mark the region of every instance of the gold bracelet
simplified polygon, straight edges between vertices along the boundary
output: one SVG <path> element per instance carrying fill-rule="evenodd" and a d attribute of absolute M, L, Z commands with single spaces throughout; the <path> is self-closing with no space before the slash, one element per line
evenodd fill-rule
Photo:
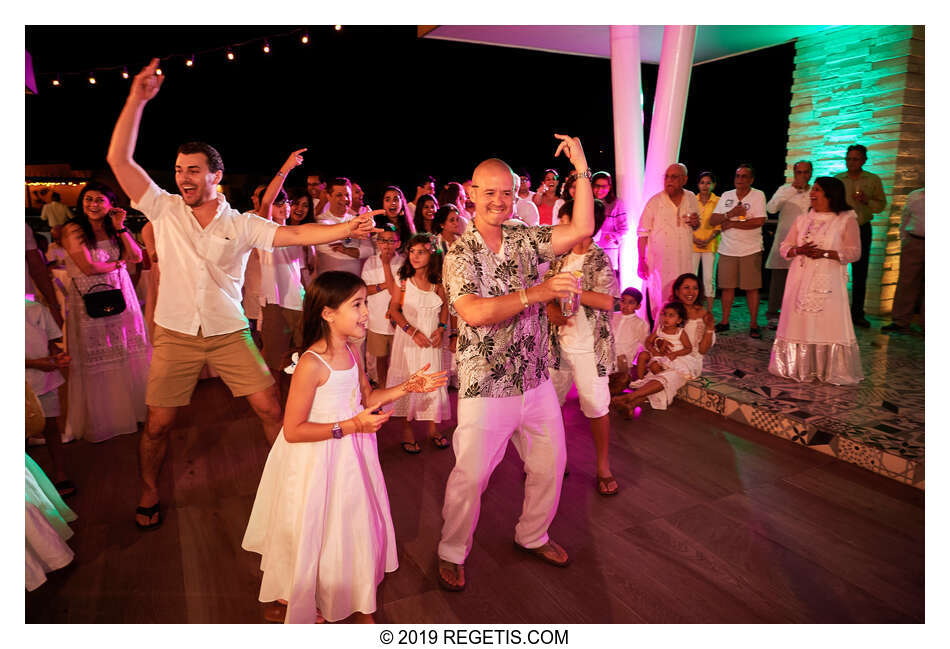
<path fill-rule="evenodd" d="M 523 309 L 527 309 L 530 305 L 527 296 L 526 291 L 523 287 L 518 291 L 523 307 Z"/>

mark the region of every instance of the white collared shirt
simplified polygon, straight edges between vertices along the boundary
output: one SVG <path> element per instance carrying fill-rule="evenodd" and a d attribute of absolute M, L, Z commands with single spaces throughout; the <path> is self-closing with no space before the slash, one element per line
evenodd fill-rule
<path fill-rule="evenodd" d="M 394 335 L 394 327 L 386 316 L 392 296 L 388 288 L 380 292 L 367 296 L 367 305 L 369 313 L 368 329 L 375 333 L 387 335 Z M 383 284 L 385 280 L 385 275 L 380 255 L 376 254 L 367 259 L 362 271 L 362 279 L 369 285 Z M 396 253 L 390 261 L 390 267 L 397 282 L 399 269 L 402 265 L 405 259 L 402 255 Z"/>
<path fill-rule="evenodd" d="M 197 335 L 199 327 L 203 336 L 219 335 L 241 330 L 249 325 L 242 308 L 241 285 L 250 251 L 254 248 L 270 251 L 279 225 L 250 212 L 242 213 L 230 207 L 223 195 L 217 195 L 218 209 L 212 221 L 203 230 L 180 195 L 169 194 L 152 182 L 140 200 L 131 203 L 153 223 L 157 256 L 161 261 L 162 285 L 154 315 L 155 323 L 165 328 L 189 335 Z"/>
<path fill-rule="evenodd" d="M 727 229 L 722 231 L 718 252 L 722 255 L 739 257 L 751 255 L 763 250 L 762 227 L 749 230 L 734 228 Z M 741 201 L 745 207 L 747 213 L 741 217 L 733 217 L 729 220 L 736 222 L 759 218 L 766 219 L 766 198 L 762 191 L 751 187 L 749 192 Z M 724 214 L 735 208 L 738 201 L 736 189 L 732 189 L 725 192 L 721 195 L 713 212 Z"/>
<path fill-rule="evenodd" d="M 317 256 L 315 276 L 329 270 L 338 270 L 347 271 L 360 276 L 364 260 L 375 253 L 371 242 L 367 240 L 351 239 L 347 241 L 340 241 L 316 245 Z M 317 223 L 330 225 L 348 222 L 359 215 L 349 209 L 343 217 L 337 217 L 331 213 L 328 205 L 316 219 Z M 336 243 L 341 243 L 348 247 L 359 247 L 359 258 L 354 258 L 346 254 L 333 251 L 332 246 Z"/>

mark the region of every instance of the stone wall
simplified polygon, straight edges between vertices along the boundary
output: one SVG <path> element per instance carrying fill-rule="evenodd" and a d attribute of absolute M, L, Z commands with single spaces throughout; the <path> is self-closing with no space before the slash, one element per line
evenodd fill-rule
<path fill-rule="evenodd" d="M 787 150 L 788 173 L 796 160 L 813 160 L 815 176 L 832 175 L 845 170 L 844 159 L 848 144 L 859 143 L 867 146 L 869 158 L 865 169 L 881 177 L 887 199 L 885 211 L 874 216 L 866 306 L 868 314 L 890 313 L 898 273 L 900 245 L 898 238 L 900 215 L 908 193 L 924 184 L 924 26 L 876 25 L 834 27 L 797 40 Z"/>

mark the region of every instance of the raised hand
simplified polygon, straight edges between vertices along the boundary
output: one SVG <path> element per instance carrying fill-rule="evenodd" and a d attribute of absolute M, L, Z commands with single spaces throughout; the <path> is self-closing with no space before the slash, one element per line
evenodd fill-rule
<path fill-rule="evenodd" d="M 429 368 L 431 364 L 427 364 L 411 375 L 403 385 L 403 389 L 409 392 L 422 393 L 431 392 L 446 385 L 448 381 L 447 376 L 447 371 L 443 371 L 432 373 L 425 373 Z"/>
<path fill-rule="evenodd" d="M 108 215 L 111 219 L 113 225 L 116 230 L 120 230 L 124 227 L 124 223 L 126 216 L 126 210 L 117 207 L 109 210 Z"/>
<path fill-rule="evenodd" d="M 376 414 L 371 409 L 367 408 L 353 417 L 358 432 L 365 433 L 376 433 L 379 429 L 391 416 L 391 411 L 383 412 Z"/>
<path fill-rule="evenodd" d="M 151 100 L 158 92 L 164 80 L 165 76 L 156 74 L 159 64 L 159 58 L 153 58 L 133 79 L 130 90 L 130 97 L 145 102 Z"/>
<path fill-rule="evenodd" d="M 350 231 L 349 236 L 353 238 L 366 239 L 370 238 L 372 234 L 382 232 L 383 230 L 375 227 L 375 222 L 373 216 L 384 213 L 384 210 L 374 210 L 365 213 L 347 222 L 350 226 Z"/>
<path fill-rule="evenodd" d="M 555 133 L 554 136 L 561 140 L 555 153 L 554 158 L 563 153 L 579 172 L 586 172 L 588 168 L 586 157 L 579 139 L 575 137 L 573 139 L 569 136 Z"/>
<path fill-rule="evenodd" d="M 304 162 L 302 154 L 307 151 L 307 148 L 302 148 L 291 153 L 280 169 L 285 174 Z"/>

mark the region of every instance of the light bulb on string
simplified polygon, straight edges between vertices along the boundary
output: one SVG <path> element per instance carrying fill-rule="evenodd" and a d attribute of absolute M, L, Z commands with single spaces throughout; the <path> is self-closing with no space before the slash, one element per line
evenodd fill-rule
<path fill-rule="evenodd" d="M 90 85 L 95 85 L 96 83 L 96 79 L 93 73 L 89 73 L 88 81 Z"/>
<path fill-rule="evenodd" d="M 233 61 L 235 58 L 233 51 L 229 49 L 227 52 L 226 56 L 229 61 Z"/>
<path fill-rule="evenodd" d="M 156 68 L 155 74 L 158 76 L 162 76 L 163 74 L 163 72 L 161 68 Z"/>
<path fill-rule="evenodd" d="M 342 29 L 342 25 L 338 25 L 340 24 L 334 26 L 335 31 L 341 31 Z"/>
<path fill-rule="evenodd" d="M 195 59 L 194 55 L 191 55 L 191 57 L 187 59 L 186 58 L 185 65 L 187 67 L 193 67 L 194 65 Z"/>
<path fill-rule="evenodd" d="M 52 80 L 52 86 L 57 87 L 59 87 L 61 84 L 60 80 L 58 77 Z"/>
<path fill-rule="evenodd" d="M 123 66 L 122 70 L 121 75 L 123 79 L 127 79 L 129 78 L 129 74 L 127 68 L 128 67 Z"/>
<path fill-rule="evenodd" d="M 265 54 L 270 53 L 270 46 L 268 41 L 265 41 L 262 49 Z"/>
<path fill-rule="evenodd" d="M 301 43 L 304 44 L 308 44 L 309 42 L 309 34 L 305 32 L 301 38 Z"/>

